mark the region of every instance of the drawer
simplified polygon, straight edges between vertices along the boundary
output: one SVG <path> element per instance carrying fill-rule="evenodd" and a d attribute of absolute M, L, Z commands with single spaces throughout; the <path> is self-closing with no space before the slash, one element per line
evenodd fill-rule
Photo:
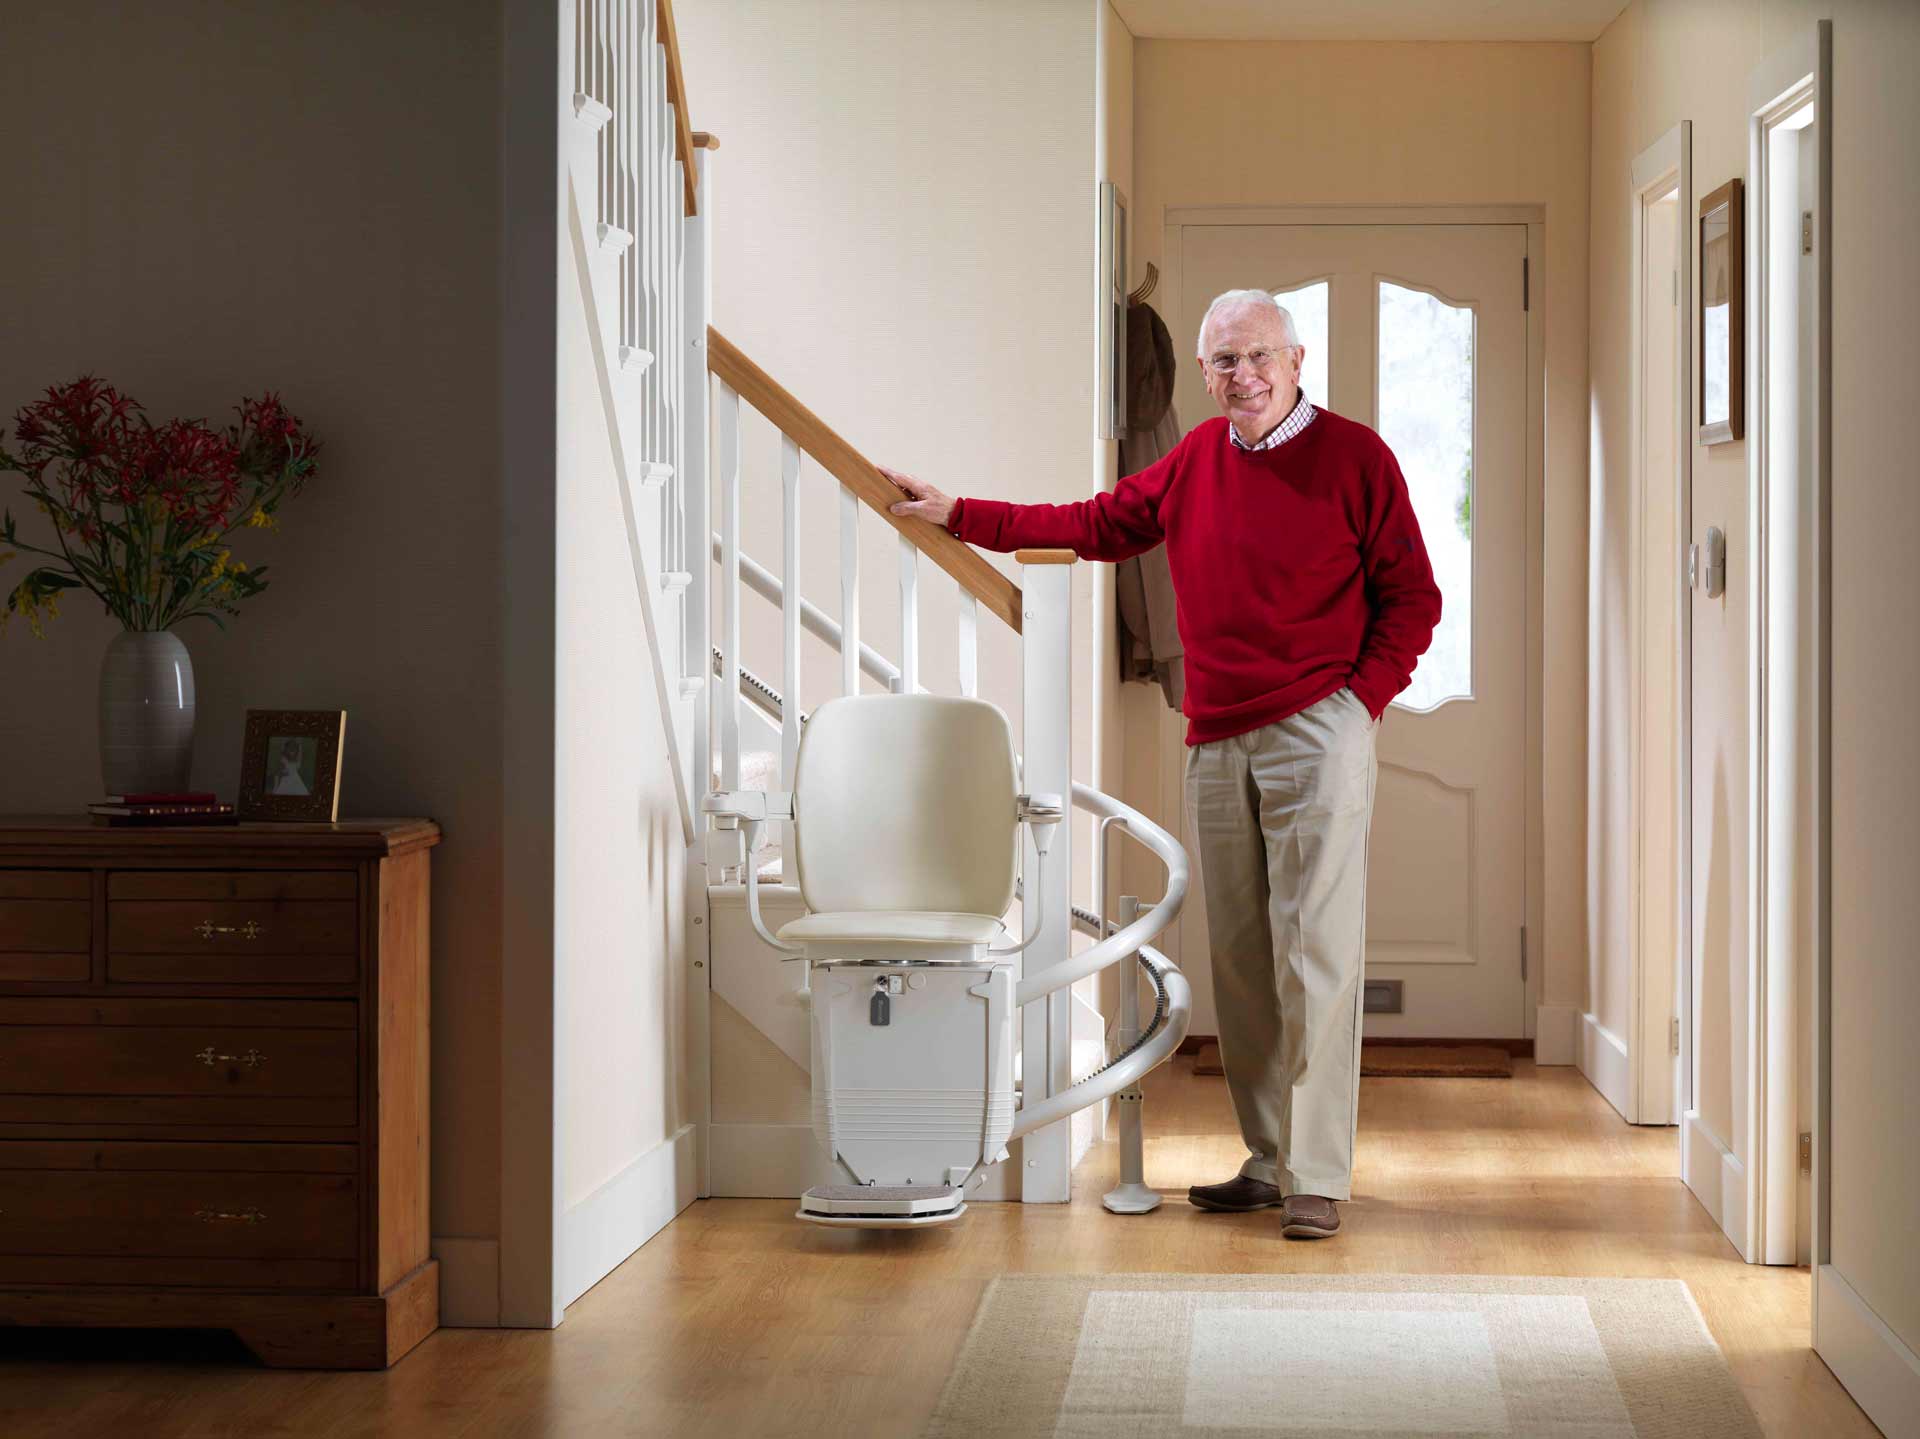
<path fill-rule="evenodd" d="M 91 974 L 92 917 L 91 876 L 86 871 L 0 870 L 0 981 L 85 981 Z"/>
<path fill-rule="evenodd" d="M 352 1125 L 357 1121 L 358 1007 L 325 1001 L 20 1000 L 0 1001 L 0 1123 L 109 1123 L 299 1125 Z"/>
<path fill-rule="evenodd" d="M 350 872 L 161 872 L 115 872 L 108 879 L 108 979 L 124 983 L 302 984 L 352 986 L 357 981 L 360 928 L 356 875 Z"/>
<path fill-rule="evenodd" d="M 351 1288 L 358 1251 L 360 1194 L 356 1152 L 352 1146 L 22 1141 L 0 1143 L 0 1282 L 162 1283 L 197 1286 L 276 1286 L 291 1281 L 316 1287 Z"/>

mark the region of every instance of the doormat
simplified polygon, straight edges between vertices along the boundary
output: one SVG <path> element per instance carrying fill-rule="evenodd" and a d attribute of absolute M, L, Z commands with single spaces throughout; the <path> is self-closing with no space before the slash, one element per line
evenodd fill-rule
<path fill-rule="evenodd" d="M 1258 1438 L 1262 1436 L 1536 1436 L 1540 1439 L 1752 1439 L 1760 1429 L 1686 1287 L 1678 1280 L 1370 1275 L 1007 1275 L 989 1284 L 924 1439 L 1049 1436 L 1060 1439 Z"/>
<path fill-rule="evenodd" d="M 1490 1046 L 1377 1045 L 1362 1043 L 1362 1077 L 1451 1077 L 1512 1078 L 1512 1056 L 1508 1051 Z M 1196 1054 L 1193 1073 L 1200 1076 L 1220 1076 L 1224 1074 L 1217 1040 L 1204 1041 Z"/>

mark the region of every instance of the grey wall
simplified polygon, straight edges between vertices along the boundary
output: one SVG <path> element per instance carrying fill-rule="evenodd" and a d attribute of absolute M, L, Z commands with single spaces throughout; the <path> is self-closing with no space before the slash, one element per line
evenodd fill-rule
<path fill-rule="evenodd" d="M 411 0 L 406 4 L 75 3 L 8 7 L 6 84 L 0 86 L 0 277 L 0 422 L 47 384 L 93 370 L 142 399 L 156 418 L 200 414 L 219 421 L 243 393 L 276 387 L 326 444 L 319 477 L 272 535 L 249 533 L 239 556 L 274 568 L 273 586 L 223 632 L 188 625 L 200 698 L 194 782 L 232 796 L 247 706 L 346 708 L 343 816 L 432 815 L 447 829 L 433 866 L 433 1233 L 491 1239 L 499 1234 L 501 921 L 508 873 L 504 774 L 528 768 L 506 751 L 507 477 L 503 463 L 502 6 Z M 0 811 L 74 811 L 98 794 L 94 678 L 111 623 L 73 597 L 43 642 L 16 624 L 0 641 Z M 0 496 L 14 500 L 18 482 L 0 476 Z"/>

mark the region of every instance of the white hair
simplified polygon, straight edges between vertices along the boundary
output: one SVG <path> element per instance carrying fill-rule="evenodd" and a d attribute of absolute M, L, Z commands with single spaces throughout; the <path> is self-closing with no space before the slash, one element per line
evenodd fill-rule
<path fill-rule="evenodd" d="M 1213 314 L 1220 309 L 1239 305 L 1268 306 L 1278 313 L 1282 325 L 1285 345 L 1300 346 L 1300 341 L 1296 325 L 1289 310 L 1280 304 L 1273 294 L 1262 289 L 1248 288 L 1229 290 L 1215 297 L 1209 305 L 1201 321 L 1197 343 L 1197 353 L 1203 360 L 1206 356 L 1205 336 Z"/>

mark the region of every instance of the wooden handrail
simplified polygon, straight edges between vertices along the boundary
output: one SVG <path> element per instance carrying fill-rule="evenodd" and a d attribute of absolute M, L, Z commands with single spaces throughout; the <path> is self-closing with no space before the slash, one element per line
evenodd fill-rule
<path fill-rule="evenodd" d="M 676 149 L 683 166 L 686 216 L 691 217 L 697 214 L 697 171 L 695 166 L 693 134 L 689 117 L 684 78 L 671 0 L 657 0 L 658 30 L 665 49 L 667 97 L 676 114 Z"/>
<path fill-rule="evenodd" d="M 708 368 L 770 422 L 951 576 L 968 593 L 1017 633 L 1022 630 L 1021 590 L 968 545 L 938 527 L 919 519 L 895 517 L 888 508 L 902 499 L 901 493 L 865 458 L 712 326 L 708 330 Z"/>

